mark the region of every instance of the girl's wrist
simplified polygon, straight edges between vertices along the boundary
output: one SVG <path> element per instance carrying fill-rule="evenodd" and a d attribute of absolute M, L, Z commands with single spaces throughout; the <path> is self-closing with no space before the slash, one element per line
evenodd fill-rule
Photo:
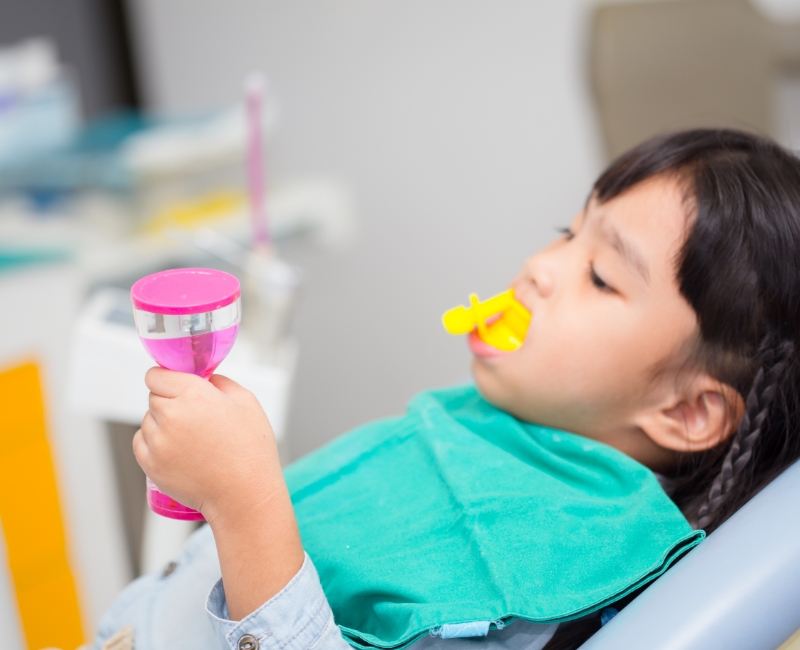
<path fill-rule="evenodd" d="M 252 522 L 271 518 L 272 514 L 291 507 L 291 502 L 286 488 L 282 481 L 278 482 L 270 482 L 263 477 L 259 481 L 251 482 L 237 490 L 230 490 L 229 495 L 212 500 L 207 507 L 201 508 L 202 513 L 211 527 L 215 529 L 235 529 Z"/>
<path fill-rule="evenodd" d="M 221 567 L 229 613 L 232 620 L 239 620 L 248 615 L 283 589 L 302 567 L 304 552 L 288 491 L 284 485 L 282 490 L 274 490 L 255 499 L 244 499 L 235 506 L 225 508 L 208 521 L 214 535 Z"/>

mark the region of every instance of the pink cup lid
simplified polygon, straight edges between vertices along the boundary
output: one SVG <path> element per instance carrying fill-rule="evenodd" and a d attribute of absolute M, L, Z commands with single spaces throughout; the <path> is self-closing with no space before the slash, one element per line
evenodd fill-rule
<path fill-rule="evenodd" d="M 228 273 L 213 269 L 195 268 L 181 268 L 168 270 L 149 275 L 137 281 L 131 289 L 131 296 L 134 307 L 151 313 L 170 315 L 196 314 L 213 311 L 235 302 L 240 297 L 240 284 L 236 277 Z"/>

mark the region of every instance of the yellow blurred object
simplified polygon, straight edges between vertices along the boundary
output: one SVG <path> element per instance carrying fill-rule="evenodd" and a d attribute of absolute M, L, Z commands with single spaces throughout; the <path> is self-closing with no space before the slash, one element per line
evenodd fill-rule
<path fill-rule="evenodd" d="M 794 635 L 783 644 L 779 648 L 778 650 L 796 650 L 800 649 L 800 631 L 797 631 Z"/>
<path fill-rule="evenodd" d="M 219 191 L 207 194 L 193 201 L 172 204 L 159 212 L 143 226 L 143 232 L 150 234 L 157 234 L 174 228 L 191 229 L 242 210 L 245 206 L 246 198 L 242 192 L 231 191 Z"/>
<path fill-rule="evenodd" d="M 65 535 L 52 456 L 46 432 L 45 410 L 38 368 L 33 362 L 0 372 L 0 393 L 2 404 L 0 411 L 0 516 L 8 563 L 16 594 L 18 610 L 28 649 L 49 647 L 75 648 L 84 641 L 76 584 L 69 565 Z"/>
<path fill-rule="evenodd" d="M 466 334 L 477 328 L 479 338 L 489 345 L 504 351 L 514 351 L 520 347 L 525 337 L 531 316 L 530 312 L 514 298 L 513 290 L 509 290 L 480 303 L 477 294 L 470 294 L 470 307 L 460 306 L 450 310 L 443 315 L 442 322 L 448 332 L 455 335 Z"/>

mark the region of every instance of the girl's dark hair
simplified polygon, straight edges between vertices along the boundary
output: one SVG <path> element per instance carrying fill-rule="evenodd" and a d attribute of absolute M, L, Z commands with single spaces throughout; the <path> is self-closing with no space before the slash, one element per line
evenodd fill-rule
<path fill-rule="evenodd" d="M 800 368 L 797 351 L 800 347 L 800 160 L 766 138 L 731 130 L 701 129 L 674 133 L 649 140 L 615 160 L 594 184 L 593 195 L 600 203 L 611 200 L 642 181 L 657 176 L 671 176 L 684 187 L 689 224 L 687 237 L 674 264 L 680 291 L 697 314 L 700 332 L 686 360 L 739 391 L 746 408 L 735 433 L 712 450 L 682 456 L 674 473 L 671 496 L 694 526 L 712 532 L 800 455 Z M 578 634 L 583 639 L 569 638 L 559 632 L 546 647 L 550 649 L 578 647 L 592 632 Z"/>

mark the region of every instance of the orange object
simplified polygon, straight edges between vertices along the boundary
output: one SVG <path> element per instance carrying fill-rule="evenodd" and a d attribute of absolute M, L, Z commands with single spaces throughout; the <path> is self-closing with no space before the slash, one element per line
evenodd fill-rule
<path fill-rule="evenodd" d="M 0 519 L 5 542 L 7 559 L 16 594 L 18 609 L 27 646 L 32 650 L 49 647 L 77 648 L 84 640 L 78 597 L 67 554 L 66 539 L 51 451 L 46 432 L 45 408 L 38 368 L 33 362 L 0 372 Z"/>

